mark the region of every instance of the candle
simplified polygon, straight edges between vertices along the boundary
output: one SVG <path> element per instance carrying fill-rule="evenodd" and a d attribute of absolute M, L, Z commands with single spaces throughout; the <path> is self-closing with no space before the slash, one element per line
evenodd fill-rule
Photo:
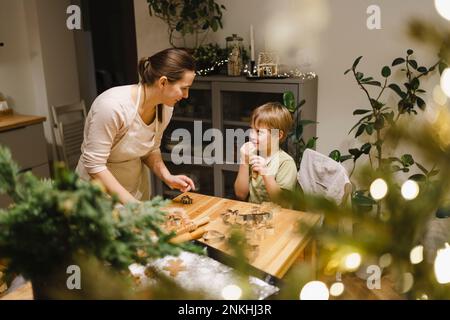
<path fill-rule="evenodd" d="M 251 57 L 251 61 L 255 61 L 255 54 L 254 37 L 254 29 L 252 24 L 250 27 L 250 41 Z"/>

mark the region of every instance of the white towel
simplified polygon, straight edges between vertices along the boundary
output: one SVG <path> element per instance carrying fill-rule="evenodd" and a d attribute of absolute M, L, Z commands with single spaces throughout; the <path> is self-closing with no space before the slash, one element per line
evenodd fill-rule
<path fill-rule="evenodd" d="M 341 204 L 345 191 L 345 185 L 350 183 L 346 169 L 341 164 L 326 156 L 320 153 L 310 149 L 306 149 L 303 154 L 299 170 L 297 176 L 298 181 L 301 187 L 306 194 L 319 194 L 331 199 L 335 200 L 337 204 Z"/>

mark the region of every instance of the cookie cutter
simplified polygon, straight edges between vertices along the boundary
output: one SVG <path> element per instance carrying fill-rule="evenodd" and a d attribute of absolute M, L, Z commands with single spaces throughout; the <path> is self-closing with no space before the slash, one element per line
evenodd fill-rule
<path fill-rule="evenodd" d="M 206 242 L 210 243 L 214 243 L 222 241 L 225 239 L 225 235 L 222 233 L 218 231 L 214 230 L 209 230 L 204 233 L 202 237 Z"/>

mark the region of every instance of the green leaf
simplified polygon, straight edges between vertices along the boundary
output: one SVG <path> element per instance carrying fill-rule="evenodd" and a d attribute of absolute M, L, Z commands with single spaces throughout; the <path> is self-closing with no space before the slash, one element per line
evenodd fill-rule
<path fill-rule="evenodd" d="M 301 108 L 306 102 L 305 98 L 304 100 L 303 98 L 298 104 L 296 108 L 297 108 L 297 110 Z"/>
<path fill-rule="evenodd" d="M 422 110 L 425 110 L 426 106 L 426 104 L 424 100 L 422 98 L 418 97 L 417 98 L 417 103 L 418 107 Z"/>
<path fill-rule="evenodd" d="M 398 94 L 401 98 L 404 98 L 406 95 L 400 88 L 397 84 L 390 84 L 388 87 Z"/>
<path fill-rule="evenodd" d="M 413 175 L 408 178 L 409 180 L 413 180 L 418 182 L 422 181 L 426 181 L 427 177 L 423 174 L 415 174 Z"/>
<path fill-rule="evenodd" d="M 411 86 L 412 90 L 417 90 L 419 87 L 420 86 L 420 82 L 418 78 L 414 78 L 411 82 Z"/>
<path fill-rule="evenodd" d="M 365 143 L 360 149 L 362 153 L 367 154 L 369 154 L 372 146 L 370 143 Z"/>
<path fill-rule="evenodd" d="M 362 134 L 365 130 L 366 126 L 366 124 L 361 124 L 358 129 L 355 135 L 355 139 L 356 138 Z"/>
<path fill-rule="evenodd" d="M 372 85 L 380 87 L 382 86 L 380 82 L 376 81 L 371 81 L 363 83 L 367 85 Z"/>
<path fill-rule="evenodd" d="M 317 139 L 319 138 L 316 137 L 312 137 L 314 138 L 310 138 L 307 143 L 306 146 L 306 148 L 313 149 L 315 148 Z"/>
<path fill-rule="evenodd" d="M 428 69 L 426 67 L 422 66 L 418 68 L 417 67 L 417 71 L 421 72 L 422 73 L 427 73 L 428 71 Z"/>
<path fill-rule="evenodd" d="M 296 106 L 294 93 L 291 91 L 287 91 L 283 93 L 283 102 L 287 109 L 292 113 L 296 111 Z"/>
<path fill-rule="evenodd" d="M 362 153 L 359 149 L 353 148 L 351 149 L 349 149 L 349 153 L 353 156 L 353 160 L 356 161 L 362 154 Z"/>
<path fill-rule="evenodd" d="M 370 115 L 367 115 L 361 118 L 350 130 L 348 134 L 349 134 L 359 125 L 364 121 L 366 120 L 370 120 L 372 117 L 371 113 Z"/>
<path fill-rule="evenodd" d="M 390 76 L 391 74 L 391 69 L 387 66 L 383 67 L 383 68 L 381 72 L 382 76 L 386 78 Z"/>
<path fill-rule="evenodd" d="M 356 74 L 356 78 L 357 80 L 361 80 L 364 76 L 364 74 L 360 72 L 357 72 Z"/>
<path fill-rule="evenodd" d="M 407 52 L 408 55 L 411 55 L 415 52 L 411 49 L 408 49 Z"/>
<path fill-rule="evenodd" d="M 330 158 L 338 162 L 340 161 L 341 155 L 340 151 L 338 150 L 332 150 L 334 151 L 330 152 L 329 157 Z"/>
<path fill-rule="evenodd" d="M 384 106 L 384 104 L 374 99 L 370 99 L 371 105 L 374 108 L 379 110 L 380 109 Z"/>
<path fill-rule="evenodd" d="M 361 82 L 367 82 L 373 80 L 373 77 L 369 77 L 362 79 Z"/>
<path fill-rule="evenodd" d="M 360 206 L 372 206 L 376 204 L 376 202 L 373 198 L 366 196 L 361 192 L 355 192 L 355 193 L 352 197 L 352 202 L 357 205 Z"/>
<path fill-rule="evenodd" d="M 426 91 L 422 89 L 417 89 L 416 92 L 419 93 L 426 93 Z"/>
<path fill-rule="evenodd" d="M 403 58 L 397 58 L 392 62 L 392 66 L 395 66 L 401 64 L 405 62 L 405 59 Z"/>
<path fill-rule="evenodd" d="M 366 127 L 366 132 L 368 135 L 372 135 L 373 131 L 374 131 L 374 127 L 373 124 L 368 124 Z"/>
<path fill-rule="evenodd" d="M 428 175 L 428 177 L 432 177 L 438 174 L 439 172 L 439 170 L 432 170 Z"/>
<path fill-rule="evenodd" d="M 312 120 L 308 120 L 304 119 L 306 120 L 299 120 L 299 125 L 306 126 L 312 124 L 317 124 L 318 122 Z"/>
<path fill-rule="evenodd" d="M 415 162 L 415 165 L 426 175 L 428 175 L 429 172 L 424 166 L 417 162 Z"/>
<path fill-rule="evenodd" d="M 406 167 L 413 165 L 415 163 L 413 158 L 412 155 L 408 154 L 404 154 L 406 155 L 401 156 L 401 158 L 400 158 L 403 165 Z"/>
<path fill-rule="evenodd" d="M 363 56 L 358 57 L 356 60 L 355 60 L 353 64 L 352 69 L 355 70 L 355 69 L 359 63 Z"/>
<path fill-rule="evenodd" d="M 408 63 L 415 69 L 417 69 L 418 65 L 416 61 L 414 60 L 408 60 Z"/>
<path fill-rule="evenodd" d="M 382 116 L 380 116 L 375 120 L 374 127 L 376 130 L 380 130 L 383 129 L 384 125 L 384 117 Z"/>
<path fill-rule="evenodd" d="M 371 112 L 371 110 L 363 109 L 356 109 L 353 113 L 353 115 L 360 115 L 365 114 Z"/>
<path fill-rule="evenodd" d="M 343 155 L 345 156 L 341 156 L 339 161 L 342 162 L 344 162 L 353 158 L 352 155 Z"/>

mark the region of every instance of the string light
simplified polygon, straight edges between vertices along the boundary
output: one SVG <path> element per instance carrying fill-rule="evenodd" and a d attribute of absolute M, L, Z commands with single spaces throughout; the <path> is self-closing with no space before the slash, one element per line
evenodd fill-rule
<path fill-rule="evenodd" d="M 423 247 L 422 245 L 418 245 L 411 250 L 410 255 L 410 260 L 412 264 L 418 264 L 423 261 Z"/>
<path fill-rule="evenodd" d="M 446 0 L 435 0 L 434 3 L 437 11 L 441 16 L 447 20 L 450 20 L 450 1 Z"/>
<path fill-rule="evenodd" d="M 409 291 L 410 291 L 413 286 L 414 282 L 414 278 L 412 274 L 408 272 L 409 273 L 404 273 L 402 276 L 402 286 L 401 293 L 403 294 Z"/>
<path fill-rule="evenodd" d="M 327 287 L 323 282 L 319 281 L 311 281 L 306 284 L 302 289 L 300 295 L 300 300 L 328 300 L 329 298 L 329 292 Z"/>
<path fill-rule="evenodd" d="M 372 182 L 372 183 L 370 187 L 370 193 L 373 199 L 377 200 L 381 200 L 382 199 L 386 196 L 388 189 L 388 187 L 386 183 L 383 179 L 379 178 Z"/>
<path fill-rule="evenodd" d="M 226 300 L 236 300 L 240 298 L 242 294 L 242 291 L 240 287 L 236 285 L 226 285 L 222 290 L 222 297 Z"/>
<path fill-rule="evenodd" d="M 443 284 L 450 283 L 450 247 L 448 243 L 446 243 L 444 249 L 438 249 L 434 264 L 434 270 L 437 281 L 441 284 Z"/>
<path fill-rule="evenodd" d="M 442 73 L 440 81 L 440 85 L 442 90 L 448 98 L 449 96 L 450 98 L 450 68 L 446 68 Z"/>
<path fill-rule="evenodd" d="M 387 254 L 383 254 L 379 259 L 379 264 L 381 268 L 385 268 L 392 264 L 392 255 L 389 253 L 385 253 Z"/>
<path fill-rule="evenodd" d="M 337 283 L 333 283 L 330 288 L 330 293 L 331 295 L 336 297 L 341 295 L 344 291 L 345 288 L 343 283 L 341 282 L 335 282 Z"/>
<path fill-rule="evenodd" d="M 419 192 L 419 186 L 416 181 L 410 180 L 406 180 L 408 181 L 404 182 L 401 188 L 401 193 L 404 199 L 408 200 L 412 200 L 416 198 L 418 196 Z"/>
<path fill-rule="evenodd" d="M 352 253 L 346 256 L 344 264 L 346 269 L 349 271 L 355 270 L 360 266 L 361 262 L 361 257 L 359 253 Z"/>

